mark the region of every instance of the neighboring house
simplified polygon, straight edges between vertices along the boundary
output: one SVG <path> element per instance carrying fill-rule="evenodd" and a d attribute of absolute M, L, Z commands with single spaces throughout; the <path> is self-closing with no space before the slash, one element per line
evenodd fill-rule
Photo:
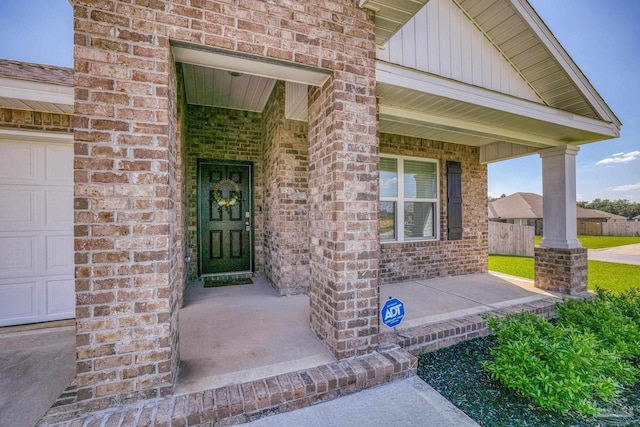
<path fill-rule="evenodd" d="M 178 371 L 178 313 L 188 277 L 253 274 L 266 276 L 281 294 L 308 293 L 311 328 L 339 360 L 375 352 L 379 333 L 379 285 L 413 279 L 487 271 L 487 163 L 532 154 L 541 155 L 544 192 L 546 238 L 536 250 L 536 286 L 571 293 L 586 289 L 586 253 L 575 237 L 575 157 L 581 144 L 619 137 L 620 122 L 525 0 L 500 0 L 488 2 L 443 0 L 399 1 L 364 0 L 200 2 L 156 1 L 148 2 L 75 0 L 74 243 L 77 338 L 77 398 L 93 408 L 171 393 Z M 2 293 L 19 299 L 32 288 L 16 283 Z M 16 244 L 30 245 L 21 237 L 3 242 L 2 255 Z M 18 179 L 22 172 L 12 168 L 9 179 Z M 20 213 L 10 210 L 14 222 Z"/>
<path fill-rule="evenodd" d="M 489 220 L 494 221 L 515 224 L 534 226 L 536 235 L 543 235 L 543 198 L 540 194 L 519 192 L 490 202 L 488 211 L 489 215 Z M 577 207 L 576 209 L 577 223 L 596 222 L 626 222 L 626 218 L 615 214 L 593 209 L 588 209 Z"/>

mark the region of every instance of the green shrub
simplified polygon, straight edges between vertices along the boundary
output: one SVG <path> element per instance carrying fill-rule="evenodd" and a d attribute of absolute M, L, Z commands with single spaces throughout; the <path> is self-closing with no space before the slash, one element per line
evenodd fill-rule
<path fill-rule="evenodd" d="M 618 354 L 622 357 L 629 360 L 637 360 L 640 356 L 640 330 L 638 320 L 640 320 L 640 294 L 635 290 L 627 291 L 621 294 L 616 295 L 603 289 L 598 289 L 598 296 L 593 300 L 570 300 L 558 305 L 557 325 L 561 327 L 573 327 L 580 331 L 593 333 L 602 343 L 605 348 Z"/>
<path fill-rule="evenodd" d="M 623 385 L 635 383 L 637 371 L 628 360 L 615 351 L 608 348 L 596 335 L 585 328 L 574 327 L 567 323 L 556 327 L 538 315 L 523 313 L 500 318 L 488 318 L 489 327 L 496 333 L 499 344 L 492 349 L 493 361 L 483 363 L 483 367 L 494 379 L 523 396 L 531 399 L 543 408 L 563 413 L 576 412 L 587 415 L 595 415 L 598 411 L 598 401 L 608 402 L 617 397 Z"/>

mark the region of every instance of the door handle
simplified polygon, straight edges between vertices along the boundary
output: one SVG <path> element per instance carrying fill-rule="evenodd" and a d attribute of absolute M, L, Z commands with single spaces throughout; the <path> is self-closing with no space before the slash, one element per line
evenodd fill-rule
<path fill-rule="evenodd" d="M 248 210 L 246 213 L 245 211 L 245 231 L 250 231 L 251 229 L 251 214 Z"/>

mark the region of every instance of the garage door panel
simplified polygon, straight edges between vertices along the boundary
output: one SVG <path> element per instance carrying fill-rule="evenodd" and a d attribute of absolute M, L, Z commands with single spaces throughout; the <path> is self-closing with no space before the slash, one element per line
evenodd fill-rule
<path fill-rule="evenodd" d="M 45 155 L 45 171 L 44 176 L 48 184 L 63 183 L 71 184 L 73 181 L 73 148 L 71 145 L 51 146 L 51 145 L 46 148 Z"/>
<path fill-rule="evenodd" d="M 73 279 L 64 279 L 62 280 L 49 280 L 46 282 L 47 308 L 47 315 L 67 315 L 67 317 L 74 317 L 75 305 L 75 285 Z"/>
<path fill-rule="evenodd" d="M 37 235 L 23 235 L 21 236 L 0 236 L 0 264 L 0 277 L 10 277 L 19 274 L 36 274 L 37 262 L 36 255 Z"/>
<path fill-rule="evenodd" d="M 38 180 L 39 171 L 37 166 L 39 154 L 43 151 L 41 147 L 37 145 L 27 144 L 5 144 L 0 144 L 0 179 L 5 183 L 16 183 L 34 182 Z"/>
<path fill-rule="evenodd" d="M 0 231 L 9 230 L 16 230 L 16 227 L 34 227 L 37 225 L 36 202 L 36 191 L 25 189 L 14 189 L 0 188 Z"/>
<path fill-rule="evenodd" d="M 74 259 L 74 252 L 73 248 L 74 244 L 73 237 L 70 233 L 65 235 L 52 235 L 46 236 L 46 268 L 49 273 L 54 273 L 58 272 L 67 273 L 73 273 Z"/>
<path fill-rule="evenodd" d="M 47 190 L 45 194 L 45 225 L 52 227 L 67 227 L 69 223 L 73 223 L 73 193 L 71 189 L 63 190 L 57 189 L 55 190 Z"/>
<path fill-rule="evenodd" d="M 28 323 L 29 319 L 37 317 L 37 282 L 24 280 L 14 282 L 0 281 L 0 326 L 4 326 L 17 323 L 15 319 L 21 320 L 25 323 Z"/>

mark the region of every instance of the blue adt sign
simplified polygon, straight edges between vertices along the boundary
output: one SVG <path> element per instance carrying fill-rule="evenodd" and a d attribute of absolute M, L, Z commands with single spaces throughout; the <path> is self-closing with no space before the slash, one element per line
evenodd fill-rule
<path fill-rule="evenodd" d="M 405 314 L 404 305 L 398 298 L 392 298 L 387 300 L 381 310 L 381 317 L 382 321 L 386 326 L 390 327 L 394 327 L 400 324 Z"/>

